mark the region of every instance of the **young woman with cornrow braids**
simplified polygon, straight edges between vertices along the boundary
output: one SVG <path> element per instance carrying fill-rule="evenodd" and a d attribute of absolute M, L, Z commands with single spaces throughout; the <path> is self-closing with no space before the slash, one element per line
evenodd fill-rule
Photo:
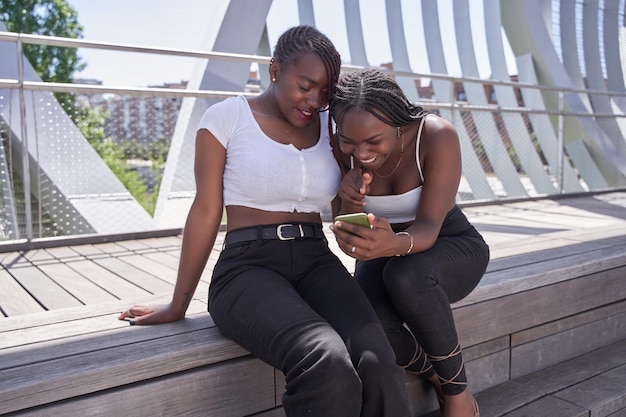
<path fill-rule="evenodd" d="M 328 38 L 312 27 L 299 26 L 287 30 L 278 40 L 269 68 L 271 84 L 261 95 L 247 100 L 244 96 L 227 99 L 210 107 L 199 122 L 196 141 L 195 172 L 197 190 L 184 230 L 178 277 L 171 303 L 159 306 L 133 306 L 119 316 L 136 325 L 170 322 L 183 318 L 214 244 L 225 204 L 227 213 L 227 232 L 223 249 L 214 268 L 209 293 L 209 312 L 220 331 L 259 358 L 284 372 L 286 383 L 283 405 L 286 416 L 402 417 L 411 415 L 403 369 L 395 363 L 395 356 L 376 313 L 352 276 L 329 248 L 323 232 L 320 211 L 334 199 L 342 176 L 331 150 L 328 101 L 335 89 L 341 65 L 340 56 Z"/>
<path fill-rule="evenodd" d="M 397 363 L 433 382 L 444 417 L 479 416 L 478 406 L 468 387 L 459 343 L 450 304 L 462 299 L 474 289 L 485 272 L 489 259 L 489 248 L 481 236 L 468 221 L 455 202 L 461 175 L 461 157 L 458 135 L 451 123 L 410 103 L 394 79 L 377 70 L 363 70 L 345 74 L 330 101 L 330 112 L 336 123 L 336 143 L 345 175 L 340 186 L 341 213 L 366 212 L 371 228 L 361 227 L 345 222 L 336 222 L 331 226 L 341 250 L 356 259 L 355 277 L 374 306 L 396 353 Z"/>

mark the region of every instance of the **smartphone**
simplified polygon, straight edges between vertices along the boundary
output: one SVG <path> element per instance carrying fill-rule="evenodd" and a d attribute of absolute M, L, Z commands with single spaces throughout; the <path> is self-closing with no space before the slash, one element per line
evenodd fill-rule
<path fill-rule="evenodd" d="M 368 221 L 367 214 L 362 212 L 360 213 L 356 213 L 339 215 L 335 217 L 334 221 L 339 221 L 352 223 L 364 227 L 371 228 L 371 227 Z"/>

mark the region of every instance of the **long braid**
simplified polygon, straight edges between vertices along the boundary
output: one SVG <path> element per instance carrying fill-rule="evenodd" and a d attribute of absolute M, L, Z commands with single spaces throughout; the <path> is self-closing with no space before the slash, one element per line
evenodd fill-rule
<path fill-rule="evenodd" d="M 324 64 L 327 73 L 328 81 L 328 96 L 332 97 L 335 92 L 341 68 L 341 60 L 340 55 L 331 41 L 323 34 L 313 27 L 305 25 L 301 25 L 289 29 L 280 36 L 277 43 L 274 51 L 273 58 L 282 65 L 288 65 L 294 63 L 300 55 L 307 53 L 314 53 L 319 56 Z M 331 139 L 331 145 L 336 158 L 338 155 L 338 151 L 334 145 L 332 139 L 333 135 L 332 130 L 332 118 L 329 116 L 327 128 Z"/>
<path fill-rule="evenodd" d="M 422 118 L 429 112 L 421 107 L 410 103 L 405 94 L 393 78 L 383 72 L 373 69 L 366 69 L 352 72 L 344 75 L 329 103 L 331 115 L 338 123 L 346 110 L 356 107 L 367 111 L 385 123 L 395 127 L 402 127 Z"/>

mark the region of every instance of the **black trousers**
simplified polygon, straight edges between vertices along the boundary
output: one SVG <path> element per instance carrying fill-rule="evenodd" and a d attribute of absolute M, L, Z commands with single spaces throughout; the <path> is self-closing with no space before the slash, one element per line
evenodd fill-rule
<path fill-rule="evenodd" d="M 283 372 L 286 379 L 286 390 L 283 397 L 283 406 L 287 416 L 343 416 L 399 417 L 411 415 L 403 369 L 396 364 L 395 356 L 376 314 L 356 282 L 340 261 L 330 250 L 325 240 L 302 238 L 288 241 L 272 240 L 249 241 L 230 245 L 223 250 L 215 267 L 209 292 L 209 311 L 215 323 L 223 334 L 235 341 L 259 358 Z"/>
<path fill-rule="evenodd" d="M 367 261 L 357 261 L 355 276 L 378 314 L 396 354 L 399 365 L 405 366 L 413 360 L 413 365 L 407 369 L 421 374 L 426 378 L 432 377 L 435 372 L 445 381 L 453 381 L 442 385 L 443 392 L 450 396 L 464 391 L 467 381 L 455 325 L 450 304 L 460 300 L 469 294 L 477 285 L 485 272 L 489 259 L 489 248 L 481 236 L 467 220 L 459 209 L 455 208 L 448 214 L 440 235 L 433 247 L 426 251 L 403 257 L 380 258 Z M 408 326 L 415 338 L 407 330 L 404 325 Z M 444 360 L 439 358 L 451 356 Z"/>

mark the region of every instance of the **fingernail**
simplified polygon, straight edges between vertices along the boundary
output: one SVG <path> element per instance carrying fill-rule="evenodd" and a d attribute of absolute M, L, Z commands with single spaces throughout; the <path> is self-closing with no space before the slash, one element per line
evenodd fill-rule
<path fill-rule="evenodd" d="M 130 327 L 131 326 L 135 325 L 135 320 L 130 320 L 129 323 Z"/>

